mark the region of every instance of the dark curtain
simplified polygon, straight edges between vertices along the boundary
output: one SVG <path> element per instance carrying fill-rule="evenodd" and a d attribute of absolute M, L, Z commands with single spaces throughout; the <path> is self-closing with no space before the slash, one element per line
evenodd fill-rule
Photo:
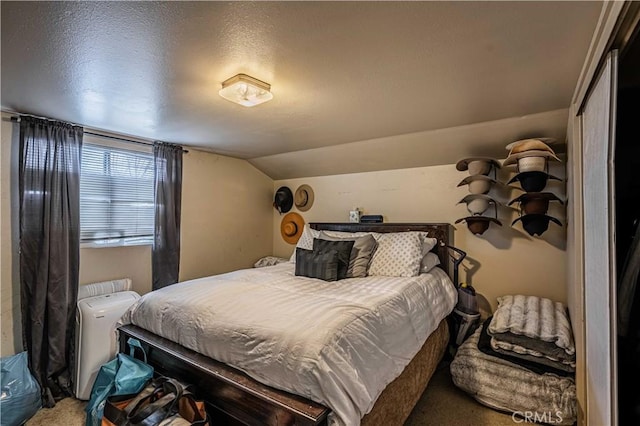
<path fill-rule="evenodd" d="M 83 135 L 83 128 L 62 123 L 23 116 L 20 121 L 19 182 L 20 212 L 20 270 L 23 341 L 29 357 L 29 368 L 41 387 L 43 406 L 52 408 L 57 400 L 72 394 L 71 376 L 75 331 L 74 322 L 78 288 L 79 268 L 79 195 L 80 159 Z"/>
<path fill-rule="evenodd" d="M 183 152 L 181 147 L 175 145 L 163 143 L 154 143 L 155 222 L 154 241 L 152 255 L 152 278 L 154 290 L 176 283 L 179 276 L 180 248 L 181 193 L 182 185 L 182 158 Z"/>

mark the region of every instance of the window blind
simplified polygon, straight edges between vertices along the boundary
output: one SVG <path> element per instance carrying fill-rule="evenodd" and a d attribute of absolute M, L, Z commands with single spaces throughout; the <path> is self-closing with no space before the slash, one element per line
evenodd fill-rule
<path fill-rule="evenodd" d="M 130 245 L 152 243 L 154 230 L 154 162 L 152 153 L 148 153 L 85 143 L 82 148 L 80 194 L 81 242 L 99 245 Z"/>

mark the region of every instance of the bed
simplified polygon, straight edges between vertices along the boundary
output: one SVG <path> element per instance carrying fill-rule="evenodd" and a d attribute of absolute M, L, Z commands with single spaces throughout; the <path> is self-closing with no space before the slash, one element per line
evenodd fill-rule
<path fill-rule="evenodd" d="M 380 234 L 419 231 L 438 241 L 431 250 L 440 258 L 440 265 L 428 273 L 403 278 L 387 277 L 352 278 L 337 282 L 343 287 L 337 291 L 335 283 L 295 276 L 295 264 L 287 262 L 264 268 L 253 268 L 180 283 L 144 296 L 124 316 L 119 327 L 120 348 L 124 351 L 128 336 L 139 339 L 147 351 L 148 361 L 158 373 L 179 378 L 194 385 L 197 395 L 206 401 L 214 424 L 277 425 L 325 425 L 329 424 L 400 425 L 406 420 L 444 354 L 449 340 L 447 316 L 453 308 L 456 293 L 450 275 L 449 247 L 452 233 L 450 224 L 372 224 L 312 223 L 311 228 L 316 231 L 363 232 Z"/>

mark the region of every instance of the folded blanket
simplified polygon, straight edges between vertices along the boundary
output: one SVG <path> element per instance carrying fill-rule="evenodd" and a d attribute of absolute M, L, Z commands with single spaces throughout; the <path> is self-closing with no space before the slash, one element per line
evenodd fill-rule
<path fill-rule="evenodd" d="M 549 373 L 556 374 L 563 377 L 574 376 L 575 368 L 559 363 L 547 360 L 549 362 L 540 362 L 540 360 L 534 357 L 529 357 L 511 353 L 508 351 L 494 350 L 491 343 L 492 337 L 486 332 L 493 317 L 489 317 L 483 324 L 482 330 L 479 337 L 478 345 L 478 349 L 485 354 L 506 360 L 523 367 L 537 374 L 542 374 Z"/>
<path fill-rule="evenodd" d="M 575 356 L 567 355 L 565 358 L 564 354 L 558 358 L 553 357 L 534 350 L 510 343 L 498 340 L 492 337 L 490 340 L 490 345 L 493 350 L 498 353 L 533 362 L 568 372 L 575 372 L 576 363 L 575 360 Z"/>
<path fill-rule="evenodd" d="M 560 377 L 554 374 L 537 374 L 523 367 L 500 358 L 483 353 L 478 348 L 478 341 L 483 327 L 480 327 L 459 347 L 453 360 L 449 366 L 454 384 L 469 394 L 479 402 L 494 409 L 520 414 L 528 412 L 535 414 L 541 422 L 558 425 L 572 425 L 577 420 L 575 383 L 572 377 Z"/>
<path fill-rule="evenodd" d="M 542 297 L 517 295 L 509 295 L 498 298 L 498 307 L 489 326 L 488 332 L 496 341 L 506 343 L 499 349 L 506 350 L 512 350 L 514 354 L 520 348 L 524 348 L 527 355 L 544 357 L 562 362 L 575 362 L 575 346 L 567 312 L 563 304 Z"/>

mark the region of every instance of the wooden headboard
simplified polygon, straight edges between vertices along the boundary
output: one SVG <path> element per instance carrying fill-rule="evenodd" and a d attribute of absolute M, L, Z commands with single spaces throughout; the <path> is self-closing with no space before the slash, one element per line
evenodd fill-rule
<path fill-rule="evenodd" d="M 453 246 L 453 227 L 447 223 L 335 223 L 327 222 L 323 223 L 313 222 L 309 224 L 312 229 L 319 230 L 329 230 L 345 232 L 373 232 L 382 233 L 395 232 L 418 231 L 427 232 L 429 237 L 436 238 L 439 243 L 431 250 L 440 257 L 441 266 L 453 279 L 453 271 L 451 258 L 447 246 Z"/>

